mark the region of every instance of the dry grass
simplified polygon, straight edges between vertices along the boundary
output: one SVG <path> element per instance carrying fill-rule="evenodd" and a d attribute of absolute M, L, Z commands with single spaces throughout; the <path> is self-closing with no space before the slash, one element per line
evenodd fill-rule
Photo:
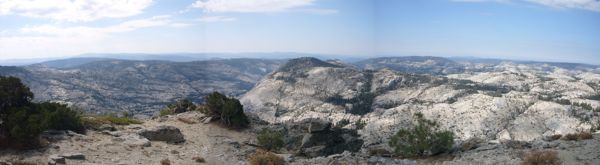
<path fill-rule="evenodd" d="M 125 117 L 119 117 L 107 115 L 105 116 L 94 116 L 82 117 L 81 120 L 84 126 L 88 128 L 97 129 L 102 125 L 105 124 L 126 125 L 133 124 L 142 124 L 143 122 L 139 120 L 133 118 Z"/>
<path fill-rule="evenodd" d="M 543 151 L 532 151 L 526 154 L 525 155 L 522 162 L 523 165 L 558 165 L 561 163 L 557 152 L 553 150 L 547 150 Z"/>
<path fill-rule="evenodd" d="M 589 132 L 581 132 L 578 134 L 579 138 L 579 139 L 583 140 L 592 139 L 593 137 L 593 135 Z"/>
<path fill-rule="evenodd" d="M 577 140 L 583 140 L 592 139 L 593 137 L 593 135 L 589 132 L 578 132 L 580 133 L 569 134 L 565 135 L 564 140 L 568 140 L 572 141 Z"/>
<path fill-rule="evenodd" d="M 579 138 L 578 134 L 568 134 L 564 136 L 564 140 L 575 141 L 573 140 L 578 140 L 578 136 Z"/>
<path fill-rule="evenodd" d="M 284 159 L 281 157 L 270 152 L 265 151 L 261 150 L 258 150 L 255 154 L 250 157 L 249 160 L 251 165 L 284 165 L 285 163 Z"/>
<path fill-rule="evenodd" d="M 178 121 L 188 124 L 195 124 L 198 123 L 189 119 L 183 118 L 177 118 Z"/>
<path fill-rule="evenodd" d="M 563 137 L 562 136 L 561 134 L 556 134 L 551 136 L 550 137 L 550 138 L 553 142 L 554 140 L 558 140 Z"/>

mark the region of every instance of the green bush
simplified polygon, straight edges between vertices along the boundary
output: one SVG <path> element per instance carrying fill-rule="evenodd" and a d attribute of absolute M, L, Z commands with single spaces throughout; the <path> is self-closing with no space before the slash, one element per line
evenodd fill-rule
<path fill-rule="evenodd" d="M 4 134 L 9 139 L 0 139 L 17 143 L 11 145 L 27 148 L 38 146 L 37 138 L 41 132 L 48 129 L 65 130 L 70 130 L 78 132 L 85 131 L 79 112 L 61 104 L 55 103 L 32 103 L 33 95 L 29 90 L 18 78 L 10 77 L 4 77 L 0 76 L 0 120 L 2 124 L 0 126 L 0 134 Z"/>
<path fill-rule="evenodd" d="M 341 128 L 346 126 L 346 125 L 350 124 L 350 121 L 347 119 L 343 119 L 339 121 L 338 121 L 335 126 L 336 127 Z"/>
<path fill-rule="evenodd" d="M 258 133 L 257 138 L 258 144 L 264 148 L 265 149 L 270 151 L 273 150 L 277 150 L 284 146 L 283 134 L 279 131 L 275 131 L 267 129 L 263 129 L 262 131 Z"/>
<path fill-rule="evenodd" d="M 415 119 L 417 123 L 413 128 L 409 129 L 403 129 L 399 130 L 396 134 L 392 136 L 389 145 L 393 148 L 395 153 L 403 157 L 407 157 L 426 156 L 435 155 L 444 152 L 448 151 L 452 148 L 454 136 L 453 132 L 447 131 L 438 131 L 439 125 L 434 121 L 429 120 L 425 119 L 421 113 L 415 114 Z"/>
<path fill-rule="evenodd" d="M 103 116 L 90 116 L 82 117 L 81 120 L 85 128 L 98 129 L 99 129 L 101 125 L 106 124 L 124 125 L 137 124 L 142 124 L 143 122 L 133 118 L 129 117 L 124 117 L 126 116 L 119 117 L 115 115 L 105 115 Z"/>
<path fill-rule="evenodd" d="M 26 106 L 24 107 L 13 107 L 9 108 L 9 113 L 5 119 L 3 119 L 4 123 L 3 122 L 2 126 L 4 130 L 8 131 L 8 136 L 11 140 L 24 145 L 30 144 L 34 146 L 37 145 L 37 141 L 35 140 L 41 132 L 47 128 L 44 125 L 44 118 L 42 114 L 38 112 L 36 112 L 34 107 L 30 106 Z"/>
<path fill-rule="evenodd" d="M 45 124 L 48 129 L 63 130 L 70 130 L 75 131 L 80 133 L 86 131 L 81 120 L 81 113 L 73 110 L 64 105 L 56 103 L 42 103 L 38 105 L 39 111 L 45 112 L 44 113 L 45 120 Z"/>
<path fill-rule="evenodd" d="M 356 129 L 362 129 L 367 125 L 366 121 L 361 120 L 357 120 L 355 123 Z"/>
<path fill-rule="evenodd" d="M 6 77 L 0 76 L 0 116 L 6 113 L 5 110 L 11 107 L 20 107 L 28 105 L 33 98 L 33 94 L 28 87 L 21 83 L 20 79 L 13 77 Z"/>
<path fill-rule="evenodd" d="M 244 127 L 248 125 L 249 121 L 247 117 L 244 113 L 243 111 L 243 107 L 239 101 L 240 100 L 234 99 L 233 98 L 226 101 L 223 107 L 220 119 L 222 123 L 228 126 L 235 127 Z"/>
<path fill-rule="evenodd" d="M 209 115 L 218 116 L 220 117 L 220 112 L 223 108 L 225 103 L 228 99 L 226 96 L 218 92 L 213 92 L 205 97 L 207 107 L 205 113 Z"/>
<path fill-rule="evenodd" d="M 229 127 L 240 128 L 245 127 L 249 124 L 249 120 L 243 111 L 243 107 L 237 99 L 233 98 L 229 98 L 224 95 L 217 92 L 214 92 L 206 96 L 205 101 L 206 99 L 206 108 L 202 111 L 209 116 L 211 116 L 216 119 L 220 120 L 221 123 Z"/>
<path fill-rule="evenodd" d="M 163 109 L 159 111 L 159 116 L 164 116 L 171 115 L 172 114 L 170 109 L 166 108 Z"/>

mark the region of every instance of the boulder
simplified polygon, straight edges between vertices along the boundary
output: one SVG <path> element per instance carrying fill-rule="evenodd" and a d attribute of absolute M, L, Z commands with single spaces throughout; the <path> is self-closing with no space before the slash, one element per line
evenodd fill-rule
<path fill-rule="evenodd" d="M 285 134 L 284 140 L 286 148 L 294 152 L 298 155 L 301 155 L 313 158 L 314 157 L 326 156 L 334 154 L 339 154 L 345 151 L 355 152 L 359 151 L 363 143 L 363 140 L 358 138 L 359 136 L 355 130 L 340 128 L 332 128 L 330 122 L 318 119 L 307 119 L 300 122 L 292 122 L 281 125 L 274 125 L 269 129 L 283 131 Z"/>
<path fill-rule="evenodd" d="M 315 146 L 306 148 L 302 148 L 301 152 L 302 154 L 303 155 L 312 158 L 316 157 L 323 156 L 322 152 L 326 149 L 327 146 L 321 145 L 319 146 Z"/>
<path fill-rule="evenodd" d="M 104 124 L 99 127 L 98 128 L 99 131 L 116 131 L 116 128 L 110 124 Z"/>
<path fill-rule="evenodd" d="M 212 121 L 212 117 L 206 117 L 200 121 L 204 124 L 207 124 L 211 122 Z"/>
<path fill-rule="evenodd" d="M 138 134 L 143 137 L 144 137 L 149 140 L 154 141 L 164 141 L 168 143 L 175 144 L 185 142 L 184 136 L 178 128 L 171 126 L 161 126 L 151 129 L 144 129 L 139 131 Z"/>
<path fill-rule="evenodd" d="M 136 134 L 130 134 L 128 135 L 122 136 L 114 138 L 112 140 L 117 142 L 121 142 L 126 145 L 132 147 L 140 146 L 141 147 L 149 147 L 151 146 L 151 142 L 147 139 Z"/>

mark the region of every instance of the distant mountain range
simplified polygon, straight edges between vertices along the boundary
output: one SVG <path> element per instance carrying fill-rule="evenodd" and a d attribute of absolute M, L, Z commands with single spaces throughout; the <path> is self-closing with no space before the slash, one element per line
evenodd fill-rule
<path fill-rule="evenodd" d="M 0 66 L 23 66 L 41 63 L 47 63 L 52 62 L 60 64 L 69 63 L 68 65 L 74 65 L 68 62 L 80 63 L 82 61 L 96 61 L 106 59 L 133 60 L 138 61 L 160 61 L 183 62 L 187 62 L 209 60 L 222 59 L 243 58 L 247 58 L 249 57 L 257 59 L 289 59 L 303 57 L 316 57 L 322 59 L 337 59 L 349 62 L 356 62 L 365 58 L 330 54 L 313 54 L 305 53 L 283 52 L 274 52 L 272 53 L 178 53 L 156 54 L 134 53 L 96 53 L 84 54 L 76 56 L 60 58 L 17 59 L 5 60 L 0 60 Z"/>
<path fill-rule="evenodd" d="M 196 102 L 201 102 L 204 95 L 213 91 L 217 91 L 234 96 L 241 95 L 253 87 L 255 83 L 265 75 L 276 69 L 285 61 L 281 60 L 241 59 L 212 60 L 188 62 L 152 61 L 139 61 L 96 58 L 76 58 L 63 60 L 52 61 L 20 67 L 0 67 L 0 75 L 16 76 L 22 79 L 31 89 L 35 96 L 35 100 L 42 101 L 55 101 L 68 103 L 82 108 L 92 113 L 103 113 L 127 111 L 136 114 L 148 116 L 152 115 L 167 104 L 183 98 L 188 98 Z"/>
<path fill-rule="evenodd" d="M 273 59 L 251 59 L 247 58 L 221 59 L 209 58 L 205 56 L 191 56 L 182 54 L 175 56 L 162 56 L 131 54 L 127 55 L 85 55 L 99 57 L 82 57 L 52 60 L 18 67 L 0 67 L 0 75 L 6 75 L 20 77 L 25 83 L 31 87 L 38 101 L 56 101 L 68 103 L 83 108 L 92 113 L 103 113 L 127 111 L 136 114 L 147 116 L 152 115 L 167 104 L 181 98 L 189 98 L 196 102 L 202 102 L 202 97 L 209 92 L 218 91 L 234 96 L 240 96 L 253 88 L 257 82 L 276 70 L 287 73 L 298 73 L 299 75 L 288 76 L 291 80 L 298 76 L 302 76 L 305 72 L 293 72 L 304 68 L 323 67 L 355 68 L 365 70 L 377 70 L 386 69 L 397 72 L 414 74 L 441 75 L 486 72 L 494 72 L 510 69 L 519 65 L 535 68 L 540 71 L 551 72 L 558 68 L 576 71 L 595 73 L 600 74 L 600 70 L 597 66 L 584 64 L 511 61 L 486 59 L 454 59 L 424 56 L 384 57 L 360 60 L 354 59 L 321 61 L 334 56 L 323 56 L 319 58 L 301 58 L 288 61 L 285 57 L 303 54 L 284 54 Z M 262 56 L 276 56 L 272 54 L 262 54 Z M 131 59 L 126 60 L 116 58 Z"/>

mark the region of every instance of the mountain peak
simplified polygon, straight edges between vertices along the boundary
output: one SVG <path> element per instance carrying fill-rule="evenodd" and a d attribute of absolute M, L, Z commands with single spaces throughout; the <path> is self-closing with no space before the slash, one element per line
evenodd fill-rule
<path fill-rule="evenodd" d="M 279 71 L 286 72 L 301 70 L 308 69 L 306 68 L 321 67 L 344 67 L 342 66 L 326 62 L 316 58 L 312 57 L 302 57 L 300 58 L 292 59 L 287 62 L 286 64 L 279 68 Z"/>

